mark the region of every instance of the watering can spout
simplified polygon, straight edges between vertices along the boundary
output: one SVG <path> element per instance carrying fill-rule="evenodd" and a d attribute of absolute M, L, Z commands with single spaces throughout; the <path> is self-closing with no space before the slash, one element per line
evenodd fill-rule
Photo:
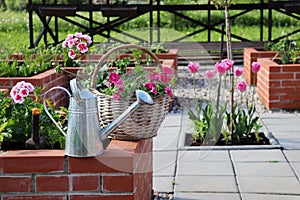
<path fill-rule="evenodd" d="M 137 100 L 129 107 L 118 117 L 102 131 L 100 133 L 99 137 L 101 141 L 102 141 L 108 137 L 113 131 L 133 113 L 142 105 L 145 104 L 153 104 L 153 100 L 149 94 L 144 91 L 140 90 L 136 90 L 136 96 Z"/>

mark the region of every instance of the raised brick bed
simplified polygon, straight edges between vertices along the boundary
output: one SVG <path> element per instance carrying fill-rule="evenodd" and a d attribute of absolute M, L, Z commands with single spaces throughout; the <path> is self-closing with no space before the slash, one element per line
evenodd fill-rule
<path fill-rule="evenodd" d="M 113 140 L 108 147 L 104 154 L 96 157 L 84 158 L 74 158 L 65 156 L 63 150 L 25 150 L 0 152 L 0 169 L 1 173 L 0 180 L 0 200 L 26 200 L 30 199 L 43 200 L 105 200 L 120 200 L 151 199 L 152 187 L 152 139 L 138 141 L 121 141 Z"/>
<path fill-rule="evenodd" d="M 254 76 L 256 76 L 256 73 L 252 73 L 251 66 L 252 62 L 257 62 L 257 59 L 260 58 L 273 58 L 276 54 L 276 52 L 272 51 L 265 51 L 261 48 L 244 48 L 243 54 L 244 72 L 244 77 L 246 81 L 249 85 L 256 85 L 256 80 L 258 79 Z"/>
<path fill-rule="evenodd" d="M 259 58 L 258 61 L 261 65 L 261 68 L 258 74 L 257 81 L 257 90 L 258 96 L 266 107 L 267 109 L 272 110 L 284 109 L 289 110 L 300 110 L 300 64 L 288 64 L 280 65 L 273 61 L 269 58 Z"/>

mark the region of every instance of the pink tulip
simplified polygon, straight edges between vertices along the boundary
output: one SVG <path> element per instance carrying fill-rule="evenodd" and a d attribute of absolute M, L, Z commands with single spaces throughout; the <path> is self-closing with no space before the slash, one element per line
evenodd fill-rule
<path fill-rule="evenodd" d="M 237 89 L 241 92 L 242 92 L 246 91 L 247 87 L 247 85 L 245 81 L 239 81 L 237 84 Z"/>
<path fill-rule="evenodd" d="M 252 71 L 253 73 L 257 73 L 259 71 L 261 66 L 260 63 L 256 62 L 253 62 L 252 65 Z"/>
<path fill-rule="evenodd" d="M 206 74 L 207 79 L 212 79 L 214 75 L 214 71 L 212 70 L 208 70 L 207 69 Z"/>
<path fill-rule="evenodd" d="M 221 75 L 225 73 L 227 68 L 227 65 L 221 62 L 222 63 L 217 63 L 215 64 L 215 68 L 218 74 Z"/>
<path fill-rule="evenodd" d="M 234 63 L 235 62 L 229 59 L 225 59 L 220 62 L 223 63 L 226 65 L 226 71 L 231 69 Z"/>
<path fill-rule="evenodd" d="M 200 65 L 197 63 L 195 63 L 189 62 L 188 66 L 190 73 L 194 73 L 193 74 L 198 72 Z"/>
<path fill-rule="evenodd" d="M 244 69 L 240 67 L 236 67 L 234 70 L 235 77 L 236 76 L 241 76 L 242 75 L 244 70 L 242 70 Z"/>

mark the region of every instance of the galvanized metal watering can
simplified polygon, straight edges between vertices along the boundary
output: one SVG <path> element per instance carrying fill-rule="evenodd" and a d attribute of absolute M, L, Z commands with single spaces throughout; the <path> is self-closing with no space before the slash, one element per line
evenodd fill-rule
<path fill-rule="evenodd" d="M 58 127 L 62 134 L 66 136 L 66 141 L 65 154 L 69 156 L 78 157 L 88 157 L 100 155 L 104 152 L 103 144 L 103 140 L 111 133 L 128 117 L 144 103 L 153 104 L 153 100 L 149 94 L 143 91 L 139 90 L 136 91 L 137 101 L 135 102 L 117 118 L 109 125 L 103 130 L 100 129 L 99 122 L 98 110 L 97 105 L 97 97 L 87 89 L 85 88 L 78 89 L 78 83 L 76 79 L 72 79 L 70 82 L 71 89 L 73 95 L 66 89 L 60 86 L 54 87 L 50 89 L 45 93 L 43 103 L 46 112 L 56 126 Z M 70 98 L 69 102 L 68 125 L 67 133 L 65 133 L 51 115 L 47 109 L 46 102 L 46 95 L 50 92 L 57 89 L 60 89 L 65 91 L 69 96 Z"/>

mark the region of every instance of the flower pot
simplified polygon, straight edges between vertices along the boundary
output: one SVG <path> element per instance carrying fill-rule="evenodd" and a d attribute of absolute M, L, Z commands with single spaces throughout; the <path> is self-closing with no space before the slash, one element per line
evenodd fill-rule
<path fill-rule="evenodd" d="M 258 61 L 261 65 L 261 68 L 258 74 L 257 81 L 257 90 L 258 96 L 268 110 L 277 110 L 281 109 L 292 110 L 300 110 L 300 64 L 285 64 L 283 65 L 273 61 L 271 58 L 259 58 Z"/>
<path fill-rule="evenodd" d="M 244 48 L 243 58 L 244 66 L 244 77 L 246 81 L 249 85 L 256 85 L 257 75 L 256 73 L 252 73 L 252 69 L 251 68 L 252 62 L 257 62 L 257 59 L 260 58 L 271 58 L 273 57 L 278 53 L 274 51 L 264 51 L 263 48 Z"/>

